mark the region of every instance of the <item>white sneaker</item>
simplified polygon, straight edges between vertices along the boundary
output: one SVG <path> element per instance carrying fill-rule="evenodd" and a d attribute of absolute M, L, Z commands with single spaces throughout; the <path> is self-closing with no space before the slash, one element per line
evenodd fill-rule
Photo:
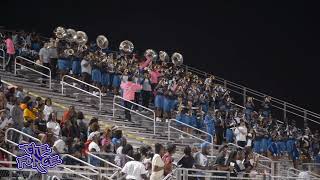
<path fill-rule="evenodd" d="M 161 119 L 158 117 L 156 117 L 156 122 L 161 122 Z"/>
<path fill-rule="evenodd" d="M 169 123 L 169 119 L 166 119 L 166 123 Z"/>
<path fill-rule="evenodd" d="M 101 96 L 105 97 L 107 94 L 105 93 L 101 93 Z"/>
<path fill-rule="evenodd" d="M 184 138 L 183 134 L 180 134 L 179 140 L 180 139 L 184 139 L 185 137 Z"/>
<path fill-rule="evenodd" d="M 77 86 L 77 82 L 76 84 L 74 81 L 73 86 Z"/>
<path fill-rule="evenodd" d="M 92 94 L 95 95 L 96 95 L 96 91 L 93 91 Z"/>

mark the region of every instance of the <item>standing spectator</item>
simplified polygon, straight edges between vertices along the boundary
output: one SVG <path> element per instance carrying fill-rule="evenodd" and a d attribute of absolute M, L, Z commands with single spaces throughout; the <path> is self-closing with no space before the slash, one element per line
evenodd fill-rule
<path fill-rule="evenodd" d="M 86 56 L 83 60 L 82 58 L 81 65 L 81 69 L 82 81 L 87 82 L 85 83 L 90 83 L 91 79 L 91 73 L 92 69 L 91 65 L 87 59 L 85 58 L 87 58 Z M 85 85 L 84 84 L 82 88 L 87 91 L 89 91 L 89 86 Z"/>
<path fill-rule="evenodd" d="M 80 134 L 80 140 L 81 140 L 85 141 L 87 138 L 87 132 L 88 128 L 85 122 L 84 121 L 84 116 L 82 112 L 80 110 L 77 114 L 77 124 L 79 128 Z"/>
<path fill-rule="evenodd" d="M 15 49 L 13 41 L 11 38 L 11 34 L 8 34 L 5 41 L 6 45 L 7 52 L 8 58 L 8 60 L 6 64 L 6 70 L 8 71 L 12 71 L 13 67 L 13 63 L 15 56 L 14 58 L 15 53 Z"/>
<path fill-rule="evenodd" d="M 132 161 L 127 162 L 124 167 L 123 167 L 121 172 L 125 174 L 126 178 L 126 179 L 131 180 L 147 180 L 147 175 L 148 171 L 145 168 L 145 167 L 141 161 L 141 157 L 140 153 L 136 152 L 133 155 L 134 160 Z"/>
<path fill-rule="evenodd" d="M 236 137 L 236 141 L 238 146 L 245 147 L 247 143 L 246 142 L 246 138 L 248 134 L 246 126 L 244 121 L 242 120 L 240 120 L 240 126 L 236 127 L 234 133 Z"/>
<path fill-rule="evenodd" d="M 248 97 L 246 102 L 245 105 L 245 111 L 244 109 L 245 113 L 245 118 L 247 121 L 251 121 L 251 117 L 252 113 L 254 110 L 255 106 L 253 102 L 253 98 L 252 97 Z"/>
<path fill-rule="evenodd" d="M 223 142 L 224 125 L 224 124 L 223 120 L 221 116 L 221 112 L 219 110 L 216 114 L 215 131 L 216 129 L 215 133 L 216 131 L 216 143 L 217 145 L 221 145 Z"/>
<path fill-rule="evenodd" d="M 51 44 L 49 50 L 50 57 L 49 55 L 50 61 L 50 65 L 52 78 L 55 79 L 57 78 L 57 67 L 58 55 L 58 51 L 54 44 L 53 40 L 49 40 L 52 42 L 50 42 Z"/>
<path fill-rule="evenodd" d="M 173 144 L 169 144 L 167 148 L 167 153 L 165 153 L 163 157 L 162 158 L 162 159 L 164 163 L 164 174 L 165 176 L 171 173 L 173 168 L 173 163 L 174 159 L 173 158 L 173 154 L 174 154 L 176 150 L 176 146 Z"/>
<path fill-rule="evenodd" d="M 149 106 L 150 98 L 152 95 L 152 89 L 150 77 L 149 73 L 145 72 L 144 75 L 144 77 L 141 82 L 142 86 L 142 90 L 141 94 L 142 98 L 142 105 L 148 108 Z"/>
<path fill-rule="evenodd" d="M 54 112 L 53 111 L 52 102 L 50 98 L 47 98 L 44 103 L 45 104 L 43 112 L 44 116 L 44 120 L 47 121 L 48 121 L 48 119 L 50 114 Z"/>
<path fill-rule="evenodd" d="M 0 109 L 5 109 L 7 104 L 7 100 L 4 93 L 2 92 L 0 92 Z"/>
<path fill-rule="evenodd" d="M 50 57 L 49 44 L 47 43 L 46 42 L 42 48 L 41 48 L 39 52 L 39 56 L 40 64 L 48 68 L 51 68 L 50 61 L 51 60 Z M 42 69 L 42 73 L 47 74 L 48 74 L 48 70 L 43 68 L 40 69 Z M 44 79 L 42 79 L 42 83 L 46 83 Z M 42 76 L 42 78 L 46 78 L 46 76 Z"/>
<path fill-rule="evenodd" d="M 13 98 L 13 106 L 11 110 L 10 111 L 10 115 L 13 120 L 14 125 L 14 129 L 15 128 L 19 130 L 21 130 L 23 126 L 23 113 L 20 107 L 19 108 L 18 100 L 15 98 Z"/>
<path fill-rule="evenodd" d="M 155 145 L 155 154 L 152 160 L 152 174 L 151 172 L 150 180 L 158 180 L 163 178 L 164 172 L 164 163 L 161 157 L 164 153 L 164 148 L 161 144 L 157 143 Z"/>
<path fill-rule="evenodd" d="M 76 112 L 74 106 L 69 106 L 69 109 L 68 110 L 64 112 L 63 117 L 61 122 L 62 126 L 68 121 L 75 119 L 76 119 Z"/>
<path fill-rule="evenodd" d="M 127 110 L 132 108 L 132 103 L 128 101 L 134 101 L 135 99 L 135 92 L 136 92 L 142 89 L 142 86 L 138 84 L 133 83 L 132 81 L 132 77 L 129 77 L 127 82 L 121 84 L 121 88 L 123 91 L 123 98 L 125 99 L 124 103 L 125 109 L 125 118 L 131 121 L 131 117 L 130 112 L 131 111 Z"/>
<path fill-rule="evenodd" d="M 115 164 L 120 167 L 124 167 L 124 165 L 131 159 L 127 158 L 129 157 L 127 156 L 132 157 L 133 153 L 133 149 L 132 145 L 128 144 L 124 145 L 120 154 L 118 152 L 117 154 L 114 161 L 115 161 Z"/>

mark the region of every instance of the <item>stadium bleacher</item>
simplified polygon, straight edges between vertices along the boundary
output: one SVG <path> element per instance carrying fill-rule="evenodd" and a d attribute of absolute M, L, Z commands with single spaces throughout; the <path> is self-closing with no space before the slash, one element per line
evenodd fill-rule
<path fill-rule="evenodd" d="M 183 151 L 186 146 L 192 146 L 195 153 L 200 150 L 200 146 L 207 142 L 210 146 L 210 155 L 208 155 L 211 164 L 215 164 L 215 160 L 219 154 L 219 150 L 224 144 L 228 146 L 230 152 L 235 150 L 241 152 L 242 148 L 232 142 L 224 141 L 223 145 L 216 145 L 213 137 L 208 139 L 209 133 L 176 120 L 174 116 L 168 121 L 157 122 L 153 103 L 148 109 L 137 103 L 139 111 L 131 110 L 132 121 L 127 121 L 124 115 L 126 107 L 122 104 L 125 100 L 121 96 L 110 93 L 106 96 L 101 96 L 101 92 L 97 95 L 78 87 L 85 83 L 70 75 L 65 75 L 63 80 L 51 77 L 47 78 L 40 73 L 43 66 L 31 59 L 16 55 L 15 72 L 0 71 L 0 75 L 3 86 L 3 92 L 7 91 L 8 87 L 23 87 L 24 96 L 30 96 L 33 100 L 40 97 L 44 100 L 48 98 L 52 99 L 54 112 L 57 112 L 57 116 L 60 120 L 71 105 L 77 112 L 81 111 L 85 116 L 86 120 L 98 118 L 99 131 L 103 134 L 105 129 L 116 129 L 121 130 L 127 142 L 136 150 L 146 145 L 153 147 L 157 142 L 164 145 L 171 144 L 177 145 L 174 157 L 175 162 L 179 161 L 183 155 Z M 56 179 L 118 179 L 122 176 L 120 172 L 122 168 L 116 165 L 113 158 L 117 154 L 101 152 L 87 152 L 81 157 L 77 157 L 75 152 L 67 152 L 60 155 L 64 160 L 73 163 L 61 165 L 49 170 L 48 174 L 42 175 L 31 169 L 17 170 L 14 157 L 20 153 L 15 146 L 22 142 L 14 137 L 21 136 L 27 138 L 32 138 L 11 127 L 5 130 L 4 142 L 0 147 L 1 156 L 0 169 L 0 179 Z M 255 167 L 255 173 L 250 174 L 251 179 L 260 179 L 264 178 L 273 179 L 297 179 L 304 166 L 308 168 L 309 174 L 314 179 L 319 178 L 319 167 L 314 158 L 304 161 L 296 166 L 286 154 L 273 157 L 268 154 L 263 154 L 254 153 L 256 158 Z M 291 119 L 308 122 L 312 124 L 319 124 L 320 115 L 275 98 L 271 98 L 272 118 L 280 125 Z M 247 97 L 253 97 L 256 103 L 263 103 L 266 95 L 215 76 L 214 81 L 227 91 L 233 99 L 231 102 L 234 109 L 238 111 L 244 111 Z M 176 165 L 173 171 L 163 179 L 175 179 L 199 177 L 213 178 L 222 174 L 222 179 L 250 179 L 243 173 L 239 173 L 238 177 L 233 177 L 233 171 L 201 170 L 182 168 Z M 199 78 L 204 80 L 212 75 L 185 65 L 181 65 L 185 73 L 191 72 Z M 191 131 L 184 131 L 181 126 L 191 129 Z M 5 62 L 5 51 L 3 51 L 2 58 Z M 85 121 L 85 125 L 89 126 L 89 121 Z M 41 143 L 38 137 L 32 137 Z M 99 162 L 93 166 L 93 160 Z"/>

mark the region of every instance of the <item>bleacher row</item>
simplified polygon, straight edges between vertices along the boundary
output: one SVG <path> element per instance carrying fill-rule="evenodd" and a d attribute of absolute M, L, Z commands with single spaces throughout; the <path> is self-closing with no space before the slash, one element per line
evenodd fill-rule
<path fill-rule="evenodd" d="M 136 149 L 146 144 L 153 146 L 156 142 L 164 144 L 172 143 L 178 146 L 175 155 L 177 160 L 182 157 L 184 148 L 188 145 L 192 145 L 196 146 L 206 141 L 208 134 L 199 130 L 194 127 L 188 127 L 193 129 L 193 133 L 189 133 L 181 130 L 181 124 L 175 120 L 170 120 L 170 123 L 160 122 L 155 122 L 155 118 L 153 112 L 147 113 L 142 113 L 131 110 L 132 118 L 132 122 L 123 121 L 126 119 L 120 115 L 124 113 L 124 107 L 122 104 L 123 99 L 118 96 L 107 96 L 102 98 L 101 103 L 102 110 L 99 110 L 99 100 L 97 100 L 97 96 L 93 96 L 76 88 L 72 84 L 73 82 L 82 83 L 80 80 L 74 80 L 71 76 L 68 82 L 62 83 L 56 80 L 52 80 L 52 90 L 48 90 L 48 86 L 35 81 L 41 76 L 23 68 L 17 72 L 21 75 L 15 76 L 7 72 L 1 72 L 2 82 L 7 85 L 22 86 L 28 95 L 35 97 L 50 98 L 54 101 L 54 110 L 58 113 L 58 117 L 62 116 L 64 111 L 70 106 L 74 106 L 77 111 L 81 111 L 86 115 L 86 119 L 91 119 L 91 117 L 98 117 L 101 131 L 107 125 L 108 127 L 115 126 L 123 131 L 128 143 L 132 145 Z M 108 178 L 119 177 L 117 172 L 120 168 L 103 158 L 98 157 L 105 157 L 101 154 L 95 156 L 94 153 L 89 153 L 89 155 L 100 161 L 101 167 L 93 166 L 89 163 L 77 160 L 81 167 L 72 166 L 70 167 L 61 167 L 60 172 L 70 175 L 67 177 L 90 179 Z M 260 155 L 256 155 L 260 157 L 257 161 L 259 172 L 264 172 L 264 177 L 279 176 L 278 179 L 290 179 L 286 171 L 292 167 L 292 163 L 283 159 L 275 160 Z M 189 174 L 184 170 L 177 168 L 172 177 L 179 179 L 181 175 L 188 176 Z M 211 148 L 212 162 L 218 154 L 215 148 Z M 212 177 L 217 172 L 208 170 L 205 174 Z M 241 148 L 236 145 L 229 143 L 230 150 L 236 148 Z M 32 178 L 36 177 L 36 173 L 25 173 Z M 88 171 L 80 171 L 86 166 L 90 167 Z M 12 168 L 8 175 L 12 176 L 15 172 Z M 291 179 L 296 179 L 298 175 L 293 173 Z M 14 152 L 14 148 L 10 147 L 9 152 Z M 12 133 L 21 133 L 11 129 Z M 48 174 L 47 176 L 53 176 L 54 172 Z M 182 139 L 181 134 L 186 134 Z M 212 146 L 216 146 L 213 143 L 209 142 Z M 147 109 L 142 106 L 141 109 Z M 228 175 L 224 178 L 230 178 Z M 166 178 L 174 178 L 169 176 Z M 298 171 L 293 169 L 296 173 Z M 60 87 L 64 84 L 64 87 Z M 77 175 L 82 177 L 76 177 Z"/>

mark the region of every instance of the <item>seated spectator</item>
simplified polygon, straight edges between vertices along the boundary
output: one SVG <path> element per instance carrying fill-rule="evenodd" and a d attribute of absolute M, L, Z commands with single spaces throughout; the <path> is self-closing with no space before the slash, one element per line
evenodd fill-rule
<path fill-rule="evenodd" d="M 32 122 L 36 120 L 37 118 L 36 114 L 33 109 L 33 105 L 32 101 L 30 101 L 24 106 L 22 107 L 24 108 L 23 115 L 24 121 L 28 121 Z"/>
<path fill-rule="evenodd" d="M 75 116 L 77 115 L 75 110 L 74 106 L 69 106 L 69 109 L 68 110 L 64 112 L 63 117 L 61 123 L 61 124 L 63 127 L 66 122 L 67 121 L 72 120 L 76 120 L 77 117 Z"/>
<path fill-rule="evenodd" d="M 145 168 L 148 172 L 147 176 L 149 177 L 151 175 L 152 167 L 152 159 L 154 155 L 153 151 L 152 153 L 152 148 L 150 146 L 144 145 L 139 148 L 141 149 L 139 149 L 142 156 L 142 163 L 144 164 Z"/>
<path fill-rule="evenodd" d="M 179 160 L 178 165 L 179 167 L 181 164 L 181 168 L 185 168 L 189 169 L 193 168 L 195 163 L 195 159 L 193 158 L 190 146 L 186 146 L 188 147 L 185 147 L 184 152 L 184 156 Z"/>
<path fill-rule="evenodd" d="M 104 131 L 103 137 L 101 141 L 102 150 L 105 152 L 112 152 L 112 147 L 111 134 L 111 130 L 110 128 L 106 128 Z"/>
<path fill-rule="evenodd" d="M 22 132 L 23 132 L 33 137 L 35 136 L 32 126 L 32 122 L 28 121 L 25 121 L 24 123 L 24 127 L 22 128 Z M 25 136 L 23 136 L 23 141 L 27 142 L 31 142 L 30 141 L 29 137 Z"/>
<path fill-rule="evenodd" d="M 48 131 L 53 133 L 53 134 L 55 138 L 59 138 L 61 134 L 61 129 L 60 125 L 57 121 L 57 117 L 55 112 L 54 112 L 50 114 L 48 118 L 47 127 Z"/>
<path fill-rule="evenodd" d="M 101 152 L 101 150 L 99 146 L 100 133 L 98 132 L 92 132 L 88 137 L 88 141 L 90 141 L 90 143 L 88 147 L 88 151 L 91 153 L 97 152 Z M 95 166 L 100 166 L 100 160 L 94 157 L 89 155 L 90 164 L 91 164 Z"/>
<path fill-rule="evenodd" d="M 167 148 L 167 153 L 165 153 L 163 157 L 162 158 L 162 159 L 164 163 L 164 174 L 165 176 L 171 173 L 173 168 L 173 161 L 174 161 L 173 157 L 172 157 L 176 150 L 176 146 L 173 144 L 169 144 Z"/>
<path fill-rule="evenodd" d="M 52 147 L 53 151 L 58 154 L 62 154 L 68 152 L 68 150 L 67 146 L 65 142 L 66 138 L 60 138 L 62 139 L 57 139 L 54 143 Z"/>
<path fill-rule="evenodd" d="M 97 131 L 101 128 L 100 127 L 98 123 L 98 119 L 95 117 L 93 117 L 90 121 L 88 125 L 87 135 L 89 136 L 90 133 L 96 131 Z"/>
<path fill-rule="evenodd" d="M 163 178 L 164 172 L 164 163 L 161 157 L 164 155 L 165 150 L 163 146 L 161 144 L 157 143 L 155 145 L 155 154 L 152 160 L 152 172 L 150 178 L 150 180 L 158 180 Z"/>
<path fill-rule="evenodd" d="M 148 171 L 146 170 L 144 165 L 139 161 L 141 161 L 141 157 L 140 153 L 136 152 L 133 155 L 134 160 L 132 161 L 127 162 L 122 169 L 122 171 L 121 172 L 125 174 L 126 178 L 126 179 L 133 180 L 147 180 L 147 175 Z"/>
<path fill-rule="evenodd" d="M 237 175 L 241 170 L 237 162 L 238 154 L 238 152 L 236 151 L 231 151 L 227 160 L 227 161 L 226 165 L 229 166 L 229 170 L 231 171 L 231 176 L 236 177 L 237 177 Z"/>
<path fill-rule="evenodd" d="M 209 143 L 205 143 L 201 144 L 201 151 L 196 153 L 194 156 L 195 160 L 195 167 L 198 169 L 206 170 L 210 169 L 209 164 L 208 158 L 210 146 Z"/>
<path fill-rule="evenodd" d="M 79 128 L 77 124 L 70 120 L 68 121 L 66 121 L 64 126 L 61 131 L 62 132 L 62 136 L 67 137 L 67 140 L 71 140 L 75 138 L 80 138 L 80 133 Z"/>

